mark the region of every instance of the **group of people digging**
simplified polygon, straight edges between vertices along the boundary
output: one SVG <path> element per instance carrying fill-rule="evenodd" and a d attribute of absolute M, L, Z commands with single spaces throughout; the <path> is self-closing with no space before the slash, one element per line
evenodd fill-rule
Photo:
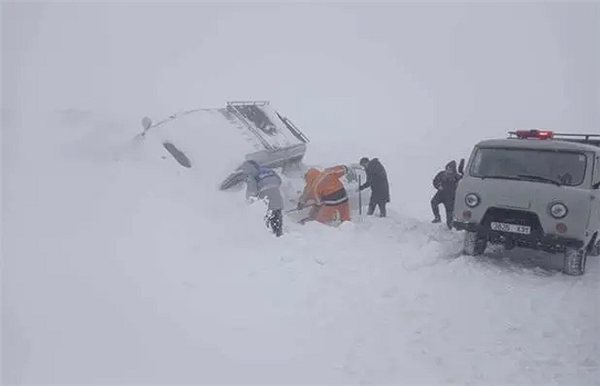
<path fill-rule="evenodd" d="M 345 164 L 323 169 L 309 168 L 304 175 L 305 186 L 298 200 L 298 210 L 311 206 L 309 214 L 302 222 L 315 221 L 325 224 L 334 225 L 350 220 L 350 212 L 348 192 L 341 180 L 350 171 Z M 268 204 L 266 219 L 267 225 L 275 235 L 279 237 L 283 234 L 283 212 L 284 201 L 280 189 L 282 178 L 272 169 L 260 166 L 256 161 L 250 160 L 242 164 L 241 171 L 246 177 L 246 195 L 248 199 L 265 199 Z M 380 161 L 376 158 L 370 159 L 364 156 L 359 162 L 366 172 L 366 181 L 358 187 L 359 192 L 370 187 L 371 193 L 367 214 L 372 216 L 377 208 L 381 217 L 387 217 L 386 205 L 390 202 L 390 193 L 386 170 Z M 436 174 L 433 181 L 436 192 L 431 201 L 431 205 L 434 216 L 434 223 L 441 222 L 439 205 L 443 204 L 445 208 L 447 226 L 451 229 L 456 188 L 463 175 L 457 171 L 457 165 L 455 161 L 450 161 L 443 170 Z"/>

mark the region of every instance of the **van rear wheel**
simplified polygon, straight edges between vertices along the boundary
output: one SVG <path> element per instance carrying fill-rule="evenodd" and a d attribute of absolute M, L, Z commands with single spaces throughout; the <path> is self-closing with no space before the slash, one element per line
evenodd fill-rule
<path fill-rule="evenodd" d="M 568 275 L 579 276 L 584 274 L 587 260 L 587 248 L 580 248 L 576 249 L 572 248 L 568 248 L 565 252 L 563 267 L 563 272 Z"/>
<path fill-rule="evenodd" d="M 590 256 L 600 256 L 600 240 L 597 240 L 595 244 L 595 245 L 592 246 L 590 252 L 587 254 Z"/>
<path fill-rule="evenodd" d="M 476 232 L 466 232 L 463 242 L 463 251 L 466 255 L 475 256 L 480 255 L 484 253 L 487 246 L 487 238 L 483 237 Z"/>

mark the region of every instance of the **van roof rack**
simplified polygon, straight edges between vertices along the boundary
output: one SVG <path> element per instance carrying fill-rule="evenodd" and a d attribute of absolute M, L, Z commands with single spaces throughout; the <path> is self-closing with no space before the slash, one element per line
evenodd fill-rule
<path fill-rule="evenodd" d="M 234 106 L 243 105 L 241 106 L 248 105 L 253 105 L 262 106 L 269 105 L 269 101 L 227 101 L 227 106 Z"/>
<path fill-rule="evenodd" d="M 582 134 L 560 133 L 554 133 L 554 139 L 564 141 L 588 144 L 594 145 L 600 147 L 600 134 Z"/>
<path fill-rule="evenodd" d="M 567 133 L 557 133 L 550 130 L 542 129 L 533 129 L 529 130 L 523 130 L 509 131 L 509 138 L 526 139 L 551 140 L 557 140 L 571 142 L 594 145 L 600 147 L 600 134 L 589 134 Z"/>

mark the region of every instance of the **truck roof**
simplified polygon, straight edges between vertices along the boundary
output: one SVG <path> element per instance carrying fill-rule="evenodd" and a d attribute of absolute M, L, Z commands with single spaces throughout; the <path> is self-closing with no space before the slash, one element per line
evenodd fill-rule
<path fill-rule="evenodd" d="M 475 146 L 482 147 L 496 147 L 515 148 L 528 149 L 551 150 L 578 151 L 583 151 L 600 153 L 600 148 L 592 144 L 568 141 L 557 139 L 533 139 L 511 138 L 504 139 L 494 139 L 481 141 Z"/>

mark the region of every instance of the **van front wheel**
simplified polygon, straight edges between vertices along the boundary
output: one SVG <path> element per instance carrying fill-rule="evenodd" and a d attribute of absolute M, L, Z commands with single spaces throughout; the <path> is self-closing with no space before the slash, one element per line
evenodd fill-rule
<path fill-rule="evenodd" d="M 587 248 L 580 248 L 576 249 L 572 248 L 568 248 L 565 252 L 563 267 L 563 272 L 568 275 L 579 276 L 584 274 L 587 258 Z"/>
<path fill-rule="evenodd" d="M 463 251 L 466 255 L 475 256 L 480 255 L 484 253 L 487 246 L 487 239 L 481 236 L 476 232 L 466 232 L 463 243 Z"/>
<path fill-rule="evenodd" d="M 592 246 L 590 252 L 587 254 L 590 256 L 600 256 L 600 240 L 597 240 L 595 244 L 595 245 Z"/>

